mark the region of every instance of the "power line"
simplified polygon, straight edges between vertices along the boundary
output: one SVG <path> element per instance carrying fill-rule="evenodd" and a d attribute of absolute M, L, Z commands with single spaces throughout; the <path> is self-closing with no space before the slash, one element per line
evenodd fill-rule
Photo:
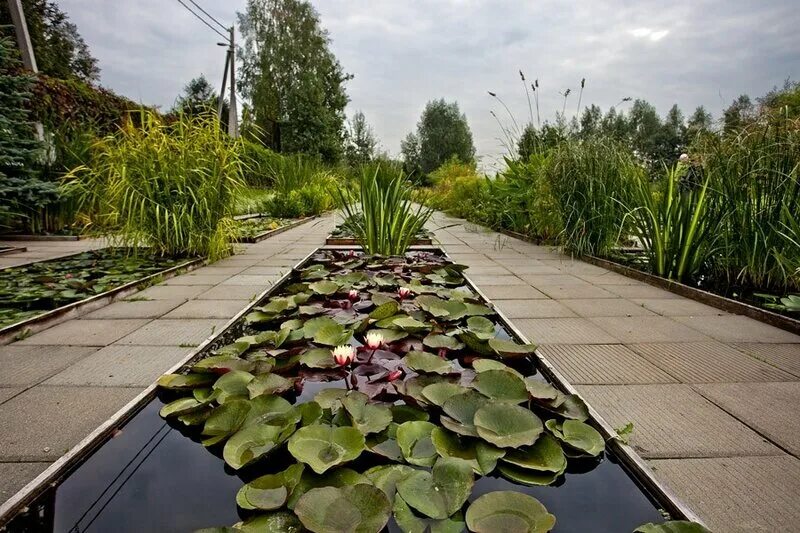
<path fill-rule="evenodd" d="M 227 36 L 222 33 L 215 28 L 199 15 L 185 4 L 182 0 L 176 0 L 185 8 L 209 28 L 220 36 L 224 39 L 229 39 L 229 36 Z"/>
<path fill-rule="evenodd" d="M 206 11 L 198 4 L 193 0 L 189 0 L 189 1 L 211 20 L 220 26 L 223 30 L 228 31 L 229 29 L 228 27 L 224 26 L 221 22 L 211 15 Z"/>

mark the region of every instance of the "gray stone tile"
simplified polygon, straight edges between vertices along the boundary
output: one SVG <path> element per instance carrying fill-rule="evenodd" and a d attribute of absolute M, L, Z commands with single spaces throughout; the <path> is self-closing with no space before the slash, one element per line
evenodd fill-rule
<path fill-rule="evenodd" d="M 535 287 L 574 285 L 583 286 L 591 286 L 590 283 L 569 274 L 559 273 L 557 274 L 522 274 L 520 277 Z"/>
<path fill-rule="evenodd" d="M 51 464 L 47 462 L 23 462 L 21 463 L 0 463 L 0 505 L 10 498 L 47 468 Z"/>
<path fill-rule="evenodd" d="M 94 347 L 72 346 L 21 346 L 17 344 L 0 347 L 0 387 L 27 387 L 39 383 L 73 363 L 89 356 L 98 350 Z"/>
<path fill-rule="evenodd" d="M 680 342 L 706 341 L 710 340 L 708 337 L 689 327 L 666 317 L 656 316 L 635 316 L 631 317 L 595 317 L 587 319 L 617 338 L 624 343 Z"/>
<path fill-rule="evenodd" d="M 685 383 L 738 382 L 782 381 L 797 380 L 797 378 L 770 365 L 759 361 L 721 343 L 712 342 L 644 344 L 633 344 L 629 347 L 660 368 Z"/>
<path fill-rule="evenodd" d="M 66 452 L 139 393 L 140 388 L 82 387 L 51 387 L 39 385 L 0 405 L 0 427 L 14 429 L 0 432 L 0 461 L 53 461 Z"/>
<path fill-rule="evenodd" d="M 231 276 L 224 274 L 208 274 L 202 269 L 197 273 L 192 273 L 174 277 L 164 282 L 163 285 L 172 286 L 194 286 L 198 285 L 213 286 L 223 282 Z"/>
<path fill-rule="evenodd" d="M 534 299 L 536 300 L 493 300 L 494 305 L 503 312 L 509 319 L 528 318 L 576 317 L 577 315 L 560 303 L 554 300 Z"/>
<path fill-rule="evenodd" d="M 239 300 L 191 300 L 178 307 L 163 317 L 169 319 L 202 318 L 211 318 L 230 319 L 249 304 L 247 301 Z"/>
<path fill-rule="evenodd" d="M 603 299 L 620 299 L 617 295 L 607 291 L 600 287 L 591 285 L 587 283 L 583 284 L 574 283 L 563 285 L 533 285 L 539 290 L 548 296 L 555 299 L 569 299 L 580 298 Z"/>
<path fill-rule="evenodd" d="M 527 338 L 532 342 L 539 345 L 546 344 L 614 344 L 619 342 L 618 340 L 584 318 L 544 318 L 542 319 L 518 319 L 513 322 Z"/>
<path fill-rule="evenodd" d="M 773 365 L 794 375 L 800 377 L 800 344 L 749 343 L 735 343 L 734 346 L 741 351 L 759 360 L 761 360 Z"/>
<path fill-rule="evenodd" d="M 212 288 L 212 285 L 158 285 L 148 288 L 135 294 L 133 298 L 144 298 L 154 300 L 186 300 L 194 298 L 200 294 Z"/>
<path fill-rule="evenodd" d="M 471 267 L 465 272 L 471 277 L 503 276 L 513 276 L 512 272 L 500 265 L 494 266 L 483 266 Z"/>
<path fill-rule="evenodd" d="M 579 316 L 588 317 L 615 316 L 654 316 L 653 312 L 643 307 L 625 299 L 617 298 L 612 299 L 608 298 L 576 298 L 572 299 L 559 299 L 561 303 L 573 311 Z"/>
<path fill-rule="evenodd" d="M 606 285 L 634 285 L 641 286 L 642 283 L 634 279 L 609 271 L 603 272 L 605 273 L 595 275 L 583 274 L 576 274 L 577 277 L 595 285 L 603 286 Z"/>
<path fill-rule="evenodd" d="M 47 380 L 44 385 L 103 386 L 146 387 L 187 355 L 192 349 L 168 346 L 130 346 L 115 344 L 104 348 L 94 354 L 79 361 Z"/>
<path fill-rule="evenodd" d="M 557 275 L 561 273 L 556 267 L 546 266 L 539 264 L 526 264 L 524 265 L 506 265 L 509 271 L 518 276 L 527 276 L 534 275 L 538 276 L 543 275 Z M 540 261 L 531 259 L 529 263 L 540 263 Z"/>
<path fill-rule="evenodd" d="M 520 299 L 524 300 L 535 299 L 547 299 L 548 297 L 535 289 L 527 286 L 508 286 L 489 284 L 477 286 L 489 299 Z"/>
<path fill-rule="evenodd" d="M 82 319 L 69 321 L 59 324 L 16 343 L 16 345 L 66 345 L 89 346 L 107 346 L 148 323 L 149 319 L 100 319 L 94 320 Z"/>
<path fill-rule="evenodd" d="M 0 387 L 0 404 L 4 403 L 25 390 L 25 388 L 21 387 Z"/>
<path fill-rule="evenodd" d="M 710 400 L 783 448 L 796 456 L 800 453 L 800 419 L 797 415 L 797 408 L 800 403 L 800 382 L 776 383 L 720 383 L 696 385 L 695 389 Z"/>
<path fill-rule="evenodd" d="M 86 315 L 85 318 L 92 319 L 109 319 L 132 318 L 156 318 L 165 314 L 186 301 L 185 299 L 177 299 L 175 300 L 121 300 L 110 304 L 98 310 Z"/>
<path fill-rule="evenodd" d="M 634 384 L 675 383 L 676 380 L 623 345 L 547 345 L 539 348 L 539 353 L 554 365 L 566 378 L 568 382 L 574 385 L 583 384 Z"/>
<path fill-rule="evenodd" d="M 716 339 L 726 342 L 792 343 L 800 343 L 800 336 L 791 333 L 744 316 L 734 315 L 726 316 L 708 316 L 698 319 L 691 317 L 675 317 L 676 320 L 681 322 Z"/>
<path fill-rule="evenodd" d="M 195 298 L 198 300 L 237 300 L 251 301 L 269 287 L 263 286 L 231 285 L 219 285 L 200 294 Z"/>
<path fill-rule="evenodd" d="M 155 320 L 120 340 L 118 344 L 154 346 L 194 346 L 198 345 L 227 322 L 221 319 L 165 319 Z"/>
<path fill-rule="evenodd" d="M 248 267 L 245 265 L 231 266 L 218 266 L 218 264 L 211 264 L 203 268 L 203 275 L 217 275 L 232 276 L 237 274 L 246 269 Z"/>
<path fill-rule="evenodd" d="M 612 427 L 620 427 L 632 421 L 634 425 L 629 444 L 644 458 L 692 457 L 718 457 L 752 455 L 779 455 L 783 452 L 743 424 L 692 390 L 689 385 L 677 384 L 658 384 L 654 385 L 582 385 L 577 388 L 584 397 Z"/>
<path fill-rule="evenodd" d="M 238 274 L 231 277 L 221 283 L 221 286 L 237 285 L 238 286 L 246 286 L 256 288 L 265 289 L 275 283 L 281 276 L 277 274 L 267 275 L 250 275 Z"/>
<path fill-rule="evenodd" d="M 649 299 L 637 298 L 632 301 L 663 316 L 694 316 L 717 315 L 728 315 L 725 311 L 689 299 L 683 298 L 672 299 L 668 298 L 661 298 Z"/>
<path fill-rule="evenodd" d="M 484 275 L 475 276 L 471 275 L 467 270 L 466 275 L 478 286 L 486 285 L 490 284 L 506 286 L 525 286 L 528 284 L 518 277 L 510 275 L 506 276 L 482 276 Z"/>
<path fill-rule="evenodd" d="M 657 287 L 642 283 L 633 285 L 612 285 L 604 286 L 607 290 L 624 298 L 632 299 L 635 298 L 649 299 L 664 298 L 677 298 L 684 299 L 680 296 Z"/>
<path fill-rule="evenodd" d="M 282 266 L 262 266 L 252 266 L 241 272 L 237 277 L 241 275 L 270 276 L 275 277 L 279 277 L 291 270 L 290 266 L 280 267 Z"/>
<path fill-rule="evenodd" d="M 656 476 L 676 492 L 681 499 L 704 520 L 711 531 L 730 533 L 771 533 L 796 531 L 800 520 L 800 470 L 800 460 L 788 455 L 773 457 L 745 457 L 653 460 L 649 462 Z"/>

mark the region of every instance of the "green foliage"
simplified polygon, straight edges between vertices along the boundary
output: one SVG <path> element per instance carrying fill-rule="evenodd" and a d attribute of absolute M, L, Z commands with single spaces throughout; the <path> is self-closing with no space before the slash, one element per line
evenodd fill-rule
<path fill-rule="evenodd" d="M 259 142 L 244 138 L 243 141 L 243 177 L 247 185 L 254 187 L 262 187 L 272 185 L 276 180 L 275 174 L 280 170 L 282 162 L 282 156 L 266 147 Z"/>
<path fill-rule="evenodd" d="M 350 219 L 355 237 L 368 254 L 399 255 L 404 253 L 428 220 L 432 212 L 429 208 L 420 205 L 415 208 L 412 203 L 409 184 L 403 174 L 383 174 L 379 168 L 372 172 L 368 169 L 364 169 L 359 184 L 359 192 L 357 200 L 351 201 L 347 192 L 342 188 L 336 190 L 346 216 Z"/>
<path fill-rule="evenodd" d="M 324 165 L 319 160 L 300 154 L 280 156 L 274 160 L 270 172 L 271 186 L 275 192 L 268 211 L 272 216 L 287 218 L 295 218 L 304 216 L 317 215 L 334 207 L 334 201 L 331 190 L 336 184 L 336 176 Z"/>
<path fill-rule="evenodd" d="M 218 110 L 218 95 L 203 73 L 198 77 L 194 78 L 184 86 L 183 94 L 178 97 L 171 113 L 181 113 L 193 116 L 206 113 L 216 113 Z M 227 125 L 229 108 L 227 98 L 223 103 L 222 115 L 220 118 L 223 125 Z"/>
<path fill-rule="evenodd" d="M 240 85 L 243 94 L 251 103 L 249 119 L 270 135 L 265 140 L 268 145 L 285 152 L 297 152 L 321 158 L 325 162 L 334 163 L 341 158 L 344 129 L 344 109 L 348 101 L 343 84 L 352 77 L 345 73 L 330 48 L 330 39 L 320 23 L 318 13 L 309 2 L 302 0 L 248 0 L 245 13 L 238 13 L 243 44 L 239 52 L 242 62 Z"/>
<path fill-rule="evenodd" d="M 201 255 L 215 259 L 228 254 L 235 230 L 231 218 L 234 200 L 242 189 L 241 140 L 233 139 L 222 132 L 215 116 L 181 117 L 174 123 L 167 125 L 154 113 L 142 111 L 142 127 L 129 126 L 98 142 L 90 165 L 75 169 L 68 177 L 68 190 L 74 191 L 81 200 L 82 212 L 97 225 L 106 230 L 113 229 L 118 240 L 128 246 L 145 245 L 164 255 Z"/>
<path fill-rule="evenodd" d="M 409 134 L 401 145 L 401 150 L 404 158 L 407 173 L 418 172 L 423 176 L 438 168 L 444 163 L 454 157 L 465 162 L 473 162 L 475 154 L 472 136 L 466 117 L 459 109 L 457 102 L 448 103 L 443 99 L 428 101 L 417 125 L 416 134 Z"/>
<path fill-rule="evenodd" d="M 248 187 L 244 187 L 234 200 L 233 213 L 235 215 L 259 214 L 266 213 L 270 210 L 274 193 L 267 189 Z"/>
<path fill-rule="evenodd" d="M 376 138 L 372 129 L 366 121 L 365 115 L 362 111 L 358 111 L 353 116 L 347 127 L 345 142 L 345 159 L 351 167 L 356 167 L 368 163 L 374 158 L 378 143 Z"/>

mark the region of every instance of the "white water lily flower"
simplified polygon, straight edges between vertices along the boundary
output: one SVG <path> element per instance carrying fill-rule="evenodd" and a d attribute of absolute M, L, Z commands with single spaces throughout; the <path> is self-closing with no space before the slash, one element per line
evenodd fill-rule
<path fill-rule="evenodd" d="M 340 366 L 346 366 L 350 364 L 355 358 L 356 352 L 355 348 L 349 345 L 340 345 L 333 349 L 332 354 L 335 362 Z"/>
<path fill-rule="evenodd" d="M 380 347 L 383 342 L 383 337 L 381 333 L 376 331 L 371 331 L 366 334 L 365 339 L 367 347 L 374 350 Z"/>

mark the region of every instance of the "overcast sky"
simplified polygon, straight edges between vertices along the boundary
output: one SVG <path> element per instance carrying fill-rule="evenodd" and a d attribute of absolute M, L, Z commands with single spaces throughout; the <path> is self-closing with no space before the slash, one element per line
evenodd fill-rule
<path fill-rule="evenodd" d="M 363 110 L 386 151 L 398 154 L 400 141 L 414 127 L 427 100 L 440 97 L 457 100 L 468 119 L 483 166 L 488 169 L 503 151 L 499 128 L 490 110 L 509 123 L 507 112 L 486 94 L 489 89 L 503 98 L 519 122 L 528 121 L 528 104 L 517 70 L 522 69 L 528 78 L 539 78 L 542 116 L 551 116 L 564 102 L 559 93 L 572 87 L 566 114 L 575 113 L 580 79 L 586 77 L 583 104 L 595 103 L 605 109 L 625 97 L 646 98 L 663 114 L 676 102 L 687 116 L 698 105 L 704 105 L 718 118 L 724 106 L 741 93 L 759 96 L 788 77 L 800 79 L 800 10 L 795 0 L 630 0 L 559 1 L 555 0 L 314 0 L 335 52 L 347 72 L 356 76 L 346 87 L 351 100 L 348 111 Z M 101 84 L 140 102 L 170 107 L 186 82 L 203 72 L 215 85 L 220 81 L 225 56 L 218 37 L 174 0 L 58 0 L 59 4 L 76 24 L 101 66 Z M 235 10 L 244 10 L 245 0 L 195 0 L 226 25 L 235 20 Z"/>

